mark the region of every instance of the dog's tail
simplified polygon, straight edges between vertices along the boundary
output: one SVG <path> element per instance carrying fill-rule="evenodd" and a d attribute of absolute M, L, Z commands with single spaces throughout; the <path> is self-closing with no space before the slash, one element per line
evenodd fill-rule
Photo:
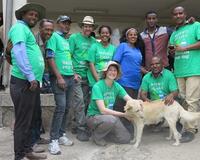
<path fill-rule="evenodd" d="M 193 112 L 187 111 L 182 108 L 180 114 L 181 119 L 183 119 L 185 121 L 189 122 L 193 122 L 197 120 L 200 120 L 200 112 Z"/>

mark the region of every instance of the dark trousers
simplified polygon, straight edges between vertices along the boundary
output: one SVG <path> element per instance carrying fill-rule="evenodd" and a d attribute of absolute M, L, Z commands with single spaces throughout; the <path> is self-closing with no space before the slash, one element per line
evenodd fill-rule
<path fill-rule="evenodd" d="M 37 113 L 36 114 L 36 109 L 40 104 L 40 94 L 39 87 L 34 91 L 29 91 L 30 83 L 26 80 L 24 80 L 11 76 L 10 87 L 10 92 L 11 96 L 14 106 L 15 117 L 14 134 L 14 144 L 15 160 L 20 160 L 24 157 L 26 153 L 31 152 L 32 152 L 31 145 L 32 139 L 32 135 L 31 128 L 35 128 L 35 121 Z"/>
<path fill-rule="evenodd" d="M 32 146 L 37 143 L 38 140 L 39 142 L 41 133 L 42 121 L 42 110 L 41 105 L 37 105 L 35 109 L 36 114 L 37 113 L 35 117 L 35 121 L 34 126 L 32 129 Z"/>

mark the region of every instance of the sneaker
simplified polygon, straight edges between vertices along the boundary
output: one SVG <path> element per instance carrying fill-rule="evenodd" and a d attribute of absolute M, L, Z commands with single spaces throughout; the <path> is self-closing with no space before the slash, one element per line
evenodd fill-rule
<path fill-rule="evenodd" d="M 33 159 L 37 160 L 42 159 L 47 159 L 47 155 L 45 154 L 36 153 L 32 152 L 28 152 L 30 153 L 26 153 L 25 157 L 28 159 L 34 160 Z"/>
<path fill-rule="evenodd" d="M 33 150 L 33 152 L 37 153 L 41 153 L 46 151 L 45 150 L 42 146 L 37 145 L 39 144 L 34 144 L 32 148 Z"/>
<path fill-rule="evenodd" d="M 58 142 L 59 142 L 60 145 L 68 146 L 72 146 L 73 145 L 73 141 L 71 141 L 71 140 L 67 138 L 66 134 L 63 134 L 63 136 L 59 138 Z"/>
<path fill-rule="evenodd" d="M 86 131 L 78 130 L 77 135 L 77 137 L 76 138 L 80 141 L 89 141 L 89 136 L 87 132 Z"/>
<path fill-rule="evenodd" d="M 58 142 L 58 140 L 52 140 L 51 143 L 49 143 L 48 149 L 50 153 L 54 155 L 57 155 L 61 154 L 60 148 Z"/>

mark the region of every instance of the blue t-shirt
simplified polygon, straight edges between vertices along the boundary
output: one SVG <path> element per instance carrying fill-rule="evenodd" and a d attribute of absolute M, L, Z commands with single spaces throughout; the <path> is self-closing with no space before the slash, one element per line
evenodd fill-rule
<path fill-rule="evenodd" d="M 129 87 L 135 89 L 139 89 L 141 82 L 142 77 L 141 72 L 142 55 L 139 49 L 134 47 L 132 47 L 127 43 L 121 43 L 116 50 L 115 54 L 114 55 L 113 60 L 118 62 L 121 66 L 122 75 L 120 79 L 118 81 L 121 85 L 125 87 Z"/>

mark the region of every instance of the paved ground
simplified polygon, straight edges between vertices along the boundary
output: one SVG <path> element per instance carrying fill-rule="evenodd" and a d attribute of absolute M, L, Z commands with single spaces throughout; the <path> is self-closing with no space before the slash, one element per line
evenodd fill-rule
<path fill-rule="evenodd" d="M 62 154 L 58 156 L 53 156 L 46 152 L 48 156 L 48 160 L 200 160 L 200 134 L 198 133 L 193 141 L 189 143 L 182 144 L 177 147 L 170 145 L 174 142 L 165 140 L 165 138 L 168 134 L 168 130 L 158 133 L 152 133 L 150 130 L 146 129 L 139 149 L 135 149 L 131 144 L 123 145 L 110 144 L 105 147 L 99 147 L 92 143 L 92 141 L 86 142 L 81 142 L 77 141 L 74 135 L 68 134 L 75 142 L 74 146 L 70 147 L 62 147 Z M 0 128 L 0 160 L 13 160 L 13 141 L 12 132 L 10 128 Z M 44 135 L 45 138 L 49 135 Z M 47 150 L 47 146 L 43 146 L 46 148 Z"/>

